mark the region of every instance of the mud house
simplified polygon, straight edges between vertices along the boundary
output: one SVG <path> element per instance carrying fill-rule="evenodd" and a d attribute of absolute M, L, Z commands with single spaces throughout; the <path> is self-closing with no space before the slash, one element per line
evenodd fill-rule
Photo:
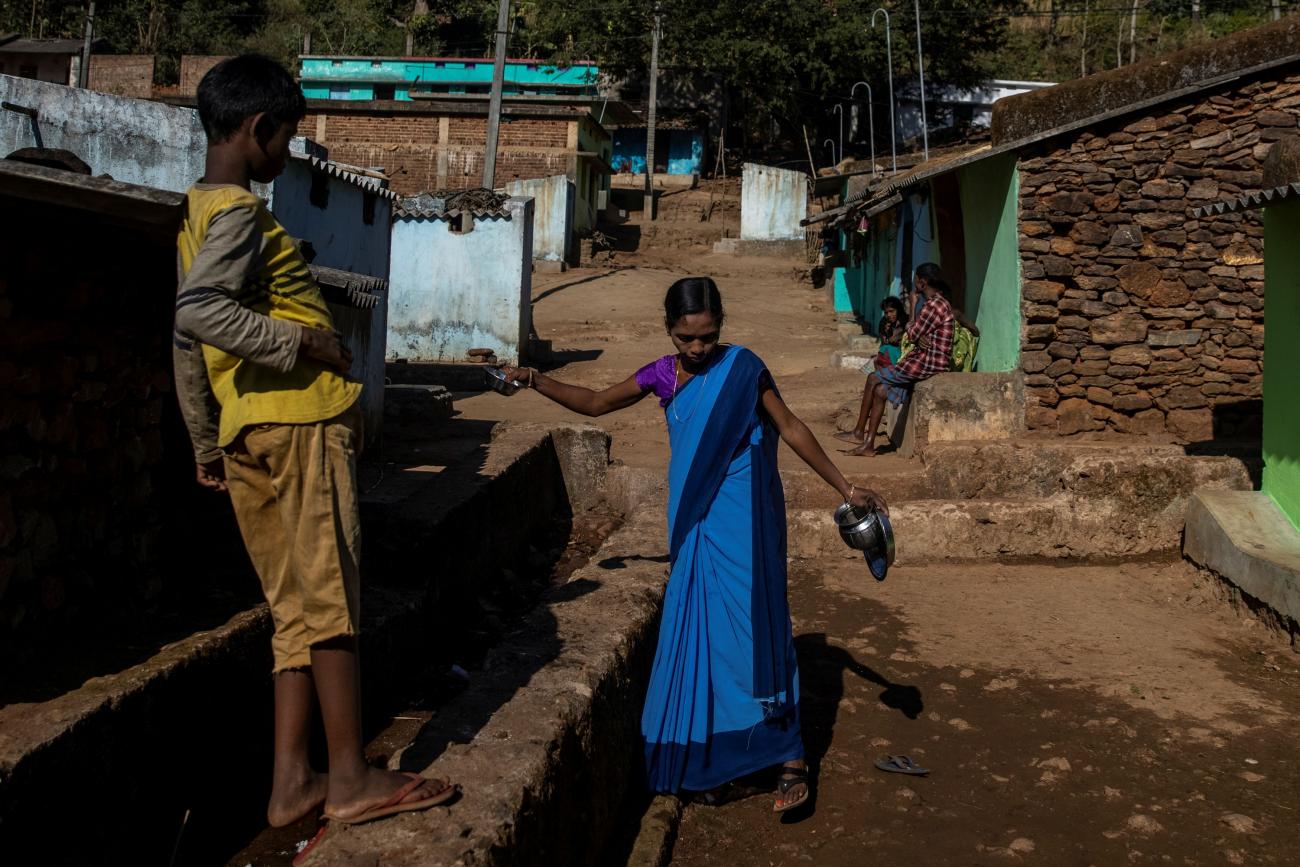
<path fill-rule="evenodd" d="M 1276 613 L 1293 638 L 1300 630 L 1300 391 L 1296 372 L 1300 359 L 1300 343 L 1294 336 L 1300 317 L 1300 203 L 1300 139 L 1291 138 L 1279 144 L 1266 165 L 1264 189 L 1193 209 L 1193 219 L 1213 219 L 1227 214 L 1263 211 L 1264 233 L 1265 322 L 1272 336 L 1266 344 L 1262 389 L 1263 405 L 1263 468 L 1260 491 L 1198 491 L 1190 507 L 1184 546 L 1185 553 Z"/>
<path fill-rule="evenodd" d="M 1017 373 L 1024 385 L 1024 421 L 1030 430 L 1067 434 L 1091 431 L 1171 435 L 1190 441 L 1258 434 L 1264 321 L 1263 224 L 1252 212 L 1189 218 L 1186 201 L 1212 203 L 1261 186 L 1261 164 L 1273 143 L 1300 123 L 1300 22 L 1291 18 L 1152 61 L 998 101 L 993 110 L 992 144 L 938 158 L 884 181 L 808 222 L 834 221 L 844 232 L 844 289 L 852 311 L 864 321 L 874 321 L 880 300 L 900 287 L 920 261 L 938 261 L 957 283 L 954 300 L 982 329 L 977 371 Z"/>
<path fill-rule="evenodd" d="M 531 295 L 533 199 L 496 196 L 481 190 L 446 196 L 425 195 L 404 200 L 396 207 L 392 232 L 392 261 L 387 353 L 389 360 L 467 362 L 471 348 L 490 348 L 504 363 L 517 363 L 526 350 L 531 328 Z"/>

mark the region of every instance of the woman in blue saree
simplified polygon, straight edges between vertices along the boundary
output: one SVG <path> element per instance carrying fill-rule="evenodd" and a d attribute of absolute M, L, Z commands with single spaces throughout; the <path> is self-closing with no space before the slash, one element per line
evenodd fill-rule
<path fill-rule="evenodd" d="M 642 717 L 642 732 L 648 781 L 652 790 L 708 792 L 761 769 L 781 765 L 775 807 L 778 813 L 803 804 L 811 795 L 798 714 L 799 683 L 786 590 L 786 508 L 777 463 L 778 436 L 831 486 L 854 505 L 885 507 L 878 494 L 852 485 L 835 466 L 807 427 L 787 408 L 763 362 L 747 348 L 719 343 L 724 316 L 720 295 L 711 278 L 677 280 L 665 298 L 666 326 L 677 352 L 650 363 L 619 384 L 600 391 L 565 384 L 525 367 L 503 372 L 573 411 L 594 417 L 633 405 L 652 391 L 659 397 L 669 428 L 671 450 L 668 512 L 671 571 L 656 654 Z"/>

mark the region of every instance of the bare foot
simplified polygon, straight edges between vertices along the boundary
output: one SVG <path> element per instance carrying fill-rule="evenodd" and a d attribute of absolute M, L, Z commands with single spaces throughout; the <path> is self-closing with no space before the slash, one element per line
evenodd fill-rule
<path fill-rule="evenodd" d="M 840 431 L 833 435 L 835 439 L 857 445 L 863 443 L 864 437 L 859 435 L 852 431 Z"/>
<path fill-rule="evenodd" d="M 390 802 L 395 794 L 412 783 L 412 777 L 407 774 L 368 767 L 365 775 L 348 786 L 332 779 L 324 811 L 327 817 L 345 822 L 354 821 L 365 814 Z M 443 780 L 430 779 L 421 781 L 391 806 L 412 809 L 419 805 L 433 806 L 450 798 L 455 791 L 454 785 Z"/>
<path fill-rule="evenodd" d="M 875 457 L 875 448 L 872 443 L 862 442 L 857 448 L 849 450 L 840 450 L 843 454 L 856 457 L 865 456 Z"/>
<path fill-rule="evenodd" d="M 267 812 L 267 821 L 272 828 L 281 828 L 295 823 L 319 807 L 324 803 L 328 787 L 328 775 L 311 772 L 307 778 L 295 784 L 274 784 Z"/>

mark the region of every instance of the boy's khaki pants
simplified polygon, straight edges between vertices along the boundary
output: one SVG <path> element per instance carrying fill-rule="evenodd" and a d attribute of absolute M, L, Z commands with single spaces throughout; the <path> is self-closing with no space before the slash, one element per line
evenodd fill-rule
<path fill-rule="evenodd" d="M 361 444 L 361 413 L 356 405 L 333 419 L 310 424 L 269 424 L 248 427 L 228 449 L 224 460 L 230 496 L 245 545 L 262 584 L 274 622 L 273 651 L 275 672 L 310 666 L 310 647 L 330 639 L 357 634 L 359 625 L 360 583 L 359 569 L 360 541 L 356 456 Z"/>

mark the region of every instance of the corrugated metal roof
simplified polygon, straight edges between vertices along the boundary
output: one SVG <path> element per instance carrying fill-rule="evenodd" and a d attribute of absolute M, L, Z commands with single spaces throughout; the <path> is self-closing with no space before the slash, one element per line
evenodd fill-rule
<path fill-rule="evenodd" d="M 322 289 L 327 301 L 361 309 L 373 309 L 382 299 L 382 293 L 387 291 L 388 285 L 386 280 L 370 276 L 323 266 L 311 265 L 312 274 Z"/>
<path fill-rule="evenodd" d="M 394 210 L 394 217 L 437 219 L 447 219 L 469 213 L 475 218 L 508 216 L 505 203 L 510 197 L 482 188 L 426 193 L 401 199 Z"/>
<path fill-rule="evenodd" d="M 313 170 L 324 173 L 359 187 L 382 198 L 395 201 L 399 198 L 396 193 L 384 187 L 385 177 L 376 172 L 320 158 L 314 154 L 291 151 L 291 157 L 308 163 Z"/>
<path fill-rule="evenodd" d="M 848 199 L 840 206 L 813 216 L 803 221 L 802 225 L 809 225 L 846 216 L 865 208 L 870 212 L 866 216 L 872 216 L 884 209 L 880 204 L 892 202 L 903 192 L 931 178 L 1016 149 L 1024 143 L 1013 143 L 999 147 L 994 147 L 986 143 L 966 150 L 934 158 L 910 170 L 885 179 L 880 183 Z"/>
<path fill-rule="evenodd" d="M 1290 199 L 1300 199 L 1300 180 L 1269 189 L 1248 193 L 1234 199 L 1220 201 L 1198 207 L 1191 211 L 1193 217 L 1198 219 L 1233 212 L 1255 210 Z"/>

